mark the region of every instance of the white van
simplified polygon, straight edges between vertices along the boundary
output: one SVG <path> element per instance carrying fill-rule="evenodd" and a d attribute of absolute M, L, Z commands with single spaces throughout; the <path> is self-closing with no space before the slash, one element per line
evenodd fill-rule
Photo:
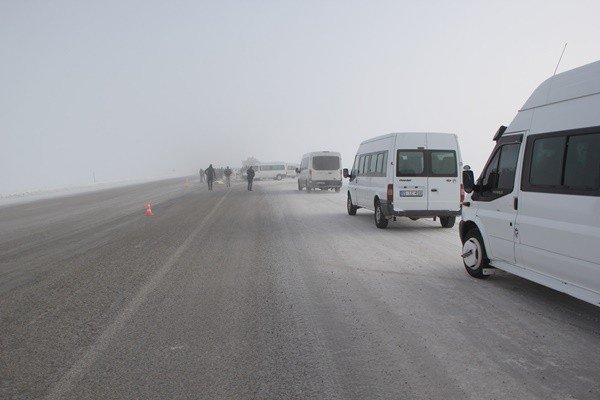
<path fill-rule="evenodd" d="M 448 229 L 454 225 L 456 216 L 460 215 L 461 205 L 461 179 L 459 175 L 462 165 L 461 156 L 457 136 L 449 133 L 391 133 L 362 142 L 357 152 L 352 170 L 344 169 L 344 176 L 350 179 L 347 197 L 347 210 L 349 215 L 355 215 L 358 208 L 365 208 L 374 211 L 375 223 L 378 228 L 386 228 L 389 220 L 402 215 L 414 219 L 430 217 L 439 218 L 442 226 Z"/>
<path fill-rule="evenodd" d="M 496 144 L 482 173 L 475 183 L 472 170 L 462 171 L 465 189 L 469 194 L 463 205 L 462 220 L 459 227 L 460 237 L 463 243 L 462 258 L 466 269 L 473 277 L 484 278 L 495 267 L 555 289 L 596 305 L 600 305 L 600 61 L 555 76 L 542 83 L 533 93 L 508 127 L 500 127 L 494 138 Z"/>
<path fill-rule="evenodd" d="M 261 180 L 270 179 L 281 180 L 287 176 L 286 164 L 283 162 L 272 162 L 268 163 L 259 163 L 255 171 L 255 180 Z"/>
<path fill-rule="evenodd" d="M 298 190 L 305 188 L 309 192 L 314 189 L 318 188 L 322 190 L 333 189 L 338 193 L 342 185 L 341 157 L 340 153 L 327 151 L 320 151 L 318 152 L 313 152 L 303 155 L 299 169 L 297 169 L 298 175 Z"/>

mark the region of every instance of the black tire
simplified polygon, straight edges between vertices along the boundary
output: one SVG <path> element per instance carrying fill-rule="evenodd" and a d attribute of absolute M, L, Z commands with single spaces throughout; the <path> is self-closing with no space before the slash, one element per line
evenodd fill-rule
<path fill-rule="evenodd" d="M 483 274 L 483 269 L 489 267 L 489 260 L 486 252 L 484 243 L 478 228 L 473 228 L 468 231 L 464 238 L 462 250 L 463 264 L 467 272 L 473 277 L 483 279 L 488 276 Z"/>
<path fill-rule="evenodd" d="M 375 214 L 374 212 L 375 225 L 380 229 L 386 229 L 388 225 L 388 220 L 385 216 L 381 208 L 380 202 L 376 200 L 375 207 Z"/>
<path fill-rule="evenodd" d="M 282 180 L 282 176 L 281 175 L 277 175 L 275 179 L 278 181 L 281 181 Z"/>
<path fill-rule="evenodd" d="M 301 189 L 303 189 L 301 185 L 300 180 L 298 180 L 298 190 L 301 191 L 303 190 Z"/>
<path fill-rule="evenodd" d="M 455 225 L 456 217 L 454 216 L 440 216 L 439 219 L 440 219 L 440 223 L 443 228 L 451 228 Z"/>
<path fill-rule="evenodd" d="M 347 201 L 347 210 L 348 214 L 352 216 L 356 215 L 358 207 L 352 204 L 352 202 L 350 194 L 348 192 Z"/>
<path fill-rule="evenodd" d="M 306 186 L 306 191 L 309 192 L 313 189 L 309 186 L 308 182 L 307 181 L 305 188 Z"/>

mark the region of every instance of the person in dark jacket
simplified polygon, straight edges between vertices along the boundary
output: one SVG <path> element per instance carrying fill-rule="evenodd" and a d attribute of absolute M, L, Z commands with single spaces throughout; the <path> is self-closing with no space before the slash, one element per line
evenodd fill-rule
<path fill-rule="evenodd" d="M 215 176 L 215 171 L 211 163 L 208 168 L 205 171 L 206 179 L 208 184 L 208 188 L 211 192 L 213 189 L 213 183 Z"/>
<path fill-rule="evenodd" d="M 224 171 L 224 175 L 226 180 L 226 186 L 229 187 L 231 186 L 231 180 L 232 170 L 231 170 L 228 165 Z"/>
<path fill-rule="evenodd" d="M 200 169 L 199 172 L 200 179 L 200 183 L 204 183 L 205 175 L 205 173 L 203 169 Z"/>
<path fill-rule="evenodd" d="M 248 184 L 248 190 L 251 191 L 252 191 L 252 187 L 253 181 L 255 174 L 255 172 L 252 166 L 250 166 L 246 172 L 247 176 Z"/>

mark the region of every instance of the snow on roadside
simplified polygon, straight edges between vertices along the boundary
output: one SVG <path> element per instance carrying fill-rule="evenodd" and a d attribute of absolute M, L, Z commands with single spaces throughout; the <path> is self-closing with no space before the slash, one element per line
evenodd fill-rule
<path fill-rule="evenodd" d="M 93 184 L 71 187 L 44 190 L 20 192 L 7 195 L 0 195 L 0 207 L 15 204 L 25 203 L 40 200 L 67 196 L 121 187 L 161 180 L 173 178 L 185 178 L 185 176 L 173 175 L 160 176 L 143 178 L 118 181 L 106 181 Z"/>

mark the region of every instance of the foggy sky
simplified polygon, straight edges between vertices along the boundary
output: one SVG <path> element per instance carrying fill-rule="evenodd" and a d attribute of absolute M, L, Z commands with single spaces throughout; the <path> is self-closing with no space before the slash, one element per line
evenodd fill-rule
<path fill-rule="evenodd" d="M 263 160 L 298 162 L 304 152 L 319 150 L 342 151 L 344 166 L 349 167 L 360 142 L 376 135 L 401 131 L 435 131 L 459 133 L 464 162 L 473 166 L 477 175 L 493 146 L 492 135 L 502 123 L 507 126 L 534 88 L 553 73 L 564 42 L 570 42 L 558 72 L 600 59 L 600 1 L 499 1 L 492 5 L 479 1 L 414 2 L 388 1 L 38 1 L 0 0 L 0 196 L 21 191 L 91 183 L 93 171 L 101 181 L 190 173 L 209 164 L 239 166 L 248 155 Z"/>

